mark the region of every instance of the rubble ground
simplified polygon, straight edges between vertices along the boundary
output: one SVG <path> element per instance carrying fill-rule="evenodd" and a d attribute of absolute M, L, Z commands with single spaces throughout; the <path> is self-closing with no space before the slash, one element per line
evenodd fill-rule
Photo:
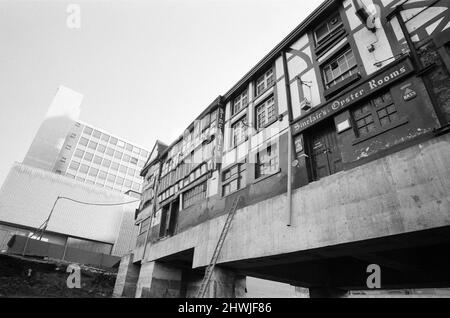
<path fill-rule="evenodd" d="M 117 273 L 117 269 L 106 269 L 96 268 L 79 264 L 81 274 L 80 277 L 80 288 L 68 288 L 67 281 L 70 273 L 66 272 L 67 268 L 71 263 L 58 260 L 30 258 L 7 254 L 0 254 L 0 297 L 38 297 L 45 298 L 49 297 L 58 298 L 110 298 L 112 294 Z"/>

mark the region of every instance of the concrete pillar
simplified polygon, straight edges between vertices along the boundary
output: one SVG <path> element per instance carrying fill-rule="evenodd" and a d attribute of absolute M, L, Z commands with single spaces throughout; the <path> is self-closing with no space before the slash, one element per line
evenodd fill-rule
<path fill-rule="evenodd" d="M 142 264 L 137 285 L 136 294 L 136 298 L 176 298 L 180 297 L 180 293 L 182 276 L 182 269 L 173 266 L 169 264 L 156 261 L 146 262 Z"/>
<path fill-rule="evenodd" d="M 294 286 L 294 291 L 295 297 L 300 298 L 310 298 L 310 295 L 309 290 L 310 289 L 297 286 Z"/>
<path fill-rule="evenodd" d="M 342 298 L 344 297 L 349 293 L 345 290 L 328 287 L 311 287 L 313 288 L 309 288 L 309 294 L 310 298 Z"/>
<path fill-rule="evenodd" d="M 120 263 L 115 284 L 113 293 L 113 297 L 134 297 L 136 292 L 136 285 L 138 280 L 139 274 L 139 265 L 133 264 L 133 254 L 129 254 L 122 257 Z"/>
<path fill-rule="evenodd" d="M 234 271 L 226 269 L 216 266 L 213 271 L 212 277 L 207 290 L 206 295 L 207 298 L 244 298 L 246 291 L 246 277 L 241 275 L 237 275 Z"/>

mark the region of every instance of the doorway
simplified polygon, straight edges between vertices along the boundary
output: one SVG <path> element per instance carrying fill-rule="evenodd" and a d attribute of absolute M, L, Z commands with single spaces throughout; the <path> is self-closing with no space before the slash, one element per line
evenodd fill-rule
<path fill-rule="evenodd" d="M 319 180 L 319 179 L 330 175 L 342 170 L 342 162 L 341 153 L 338 144 L 336 129 L 333 121 L 328 120 L 322 125 L 314 127 L 312 132 L 309 135 L 309 145 L 310 163 L 313 180 Z"/>
<path fill-rule="evenodd" d="M 180 203 L 178 197 L 177 199 L 168 204 L 162 208 L 161 222 L 160 226 L 159 237 L 161 238 L 173 235 L 175 232 L 176 227 L 178 218 Z"/>

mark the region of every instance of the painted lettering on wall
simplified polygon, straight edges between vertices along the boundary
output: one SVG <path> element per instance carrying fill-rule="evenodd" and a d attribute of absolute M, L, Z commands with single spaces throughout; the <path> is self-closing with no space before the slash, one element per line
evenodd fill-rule
<path fill-rule="evenodd" d="M 356 88 L 319 108 L 309 115 L 303 117 L 293 124 L 293 134 L 296 134 L 303 130 L 320 121 L 345 108 L 357 102 L 363 98 L 385 87 L 395 81 L 405 76 L 413 71 L 413 67 L 408 58 L 402 62 L 389 69 L 377 76 L 360 85 Z"/>

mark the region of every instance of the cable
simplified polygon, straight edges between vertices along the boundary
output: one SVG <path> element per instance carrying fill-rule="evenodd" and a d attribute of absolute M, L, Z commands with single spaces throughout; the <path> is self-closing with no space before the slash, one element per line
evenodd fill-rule
<path fill-rule="evenodd" d="M 58 197 L 57 200 L 59 199 L 63 199 L 67 200 L 81 204 L 87 205 L 102 206 L 113 206 L 124 205 L 133 203 L 138 202 L 141 200 L 139 199 L 135 200 L 126 202 L 114 203 L 97 203 L 81 201 L 66 197 Z"/>
<path fill-rule="evenodd" d="M 125 205 L 138 202 L 141 200 L 135 200 L 126 202 L 114 203 L 99 203 L 87 202 L 74 199 L 68 197 L 64 197 L 58 196 L 54 203 L 54 204 L 50 212 L 50 213 L 46 219 L 36 230 L 32 235 L 33 236 L 35 235 L 41 239 L 43 235 L 46 230 L 51 217 L 56 206 L 56 203 L 61 199 L 62 199 L 85 205 L 100 206 L 114 206 Z"/>

